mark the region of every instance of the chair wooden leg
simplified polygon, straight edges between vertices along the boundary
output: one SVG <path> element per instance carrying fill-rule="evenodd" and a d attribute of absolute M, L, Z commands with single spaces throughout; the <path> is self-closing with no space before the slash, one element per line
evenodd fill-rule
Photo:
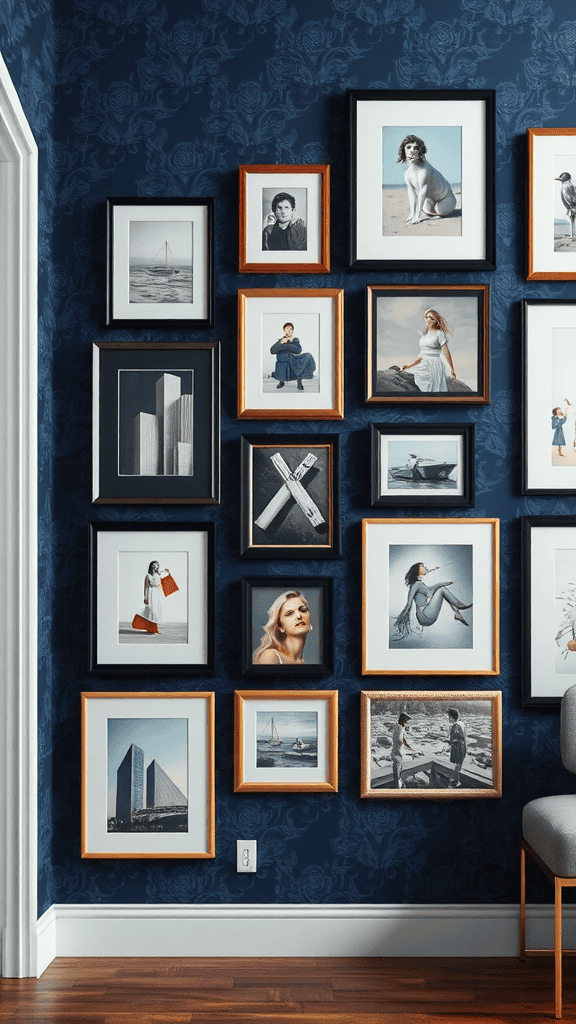
<path fill-rule="evenodd" d="M 522 961 L 527 959 L 526 954 L 526 885 L 525 880 L 526 856 L 524 848 L 521 845 L 520 860 L 520 910 L 519 933 L 519 957 Z"/>
<path fill-rule="evenodd" d="M 555 975 L 555 1018 L 562 1018 L 562 887 L 558 878 L 555 878 L 555 904 L 554 927 Z"/>

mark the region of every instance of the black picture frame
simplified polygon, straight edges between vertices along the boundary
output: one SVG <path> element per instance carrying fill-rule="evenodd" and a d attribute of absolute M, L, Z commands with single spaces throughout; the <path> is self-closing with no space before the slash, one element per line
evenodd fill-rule
<path fill-rule="evenodd" d="M 137 197 L 116 196 L 106 198 L 107 232 L 107 263 L 106 326 L 114 328 L 165 327 L 210 328 L 214 326 L 214 262 L 215 198 Z M 169 258 L 170 245 L 166 236 L 165 266 L 154 264 L 157 243 L 164 235 L 172 237 L 173 246 L 180 246 Z M 164 284 L 170 286 L 169 294 L 157 294 Z M 132 234 L 132 227 L 141 233 L 137 236 Z M 130 293 L 130 273 L 134 274 Z"/>
<path fill-rule="evenodd" d="M 211 675 L 215 671 L 215 523 L 156 521 L 157 522 L 97 521 L 88 524 L 89 578 L 89 671 L 93 673 L 146 676 L 152 674 Z M 145 543 L 149 548 L 151 560 L 161 558 L 164 550 L 180 563 L 180 573 L 169 567 L 180 593 L 178 607 L 184 607 L 187 628 L 161 630 L 159 639 L 151 628 L 149 635 L 139 622 L 135 627 L 122 618 L 123 606 L 134 608 L 134 622 L 144 604 L 143 597 L 147 554 L 143 559 L 142 547 Z M 202 625 L 202 635 L 197 634 L 199 621 Z M 170 602 L 175 593 L 163 598 Z M 192 622 L 197 633 L 192 636 Z"/>
<path fill-rule="evenodd" d="M 332 579 L 325 577 L 296 575 L 292 576 L 262 576 L 242 578 L 242 676 L 247 677 L 316 677 L 332 674 Z M 297 591 L 305 597 L 310 609 L 314 637 L 307 636 L 306 647 L 309 651 L 313 641 L 313 660 L 306 660 L 304 664 L 283 664 L 271 665 L 253 663 L 253 653 L 258 640 L 257 631 L 262 634 L 268 612 L 268 606 L 272 606 L 279 596 L 290 591 Z M 263 612 L 258 623 L 255 621 L 257 610 Z"/>
<path fill-rule="evenodd" d="M 92 502 L 96 504 L 197 504 L 218 505 L 220 500 L 220 343 L 216 341 L 154 344 L 141 342 L 118 343 L 97 341 L 93 345 L 93 479 Z M 165 374 L 182 379 L 180 387 L 191 389 L 181 393 L 179 401 L 188 394 L 192 395 L 191 404 L 181 408 L 181 434 L 192 442 L 174 440 L 174 451 L 165 456 L 165 446 L 161 441 L 156 383 Z M 163 471 L 165 458 L 171 460 L 167 473 Z M 137 437 L 136 421 L 141 413 L 142 417 Z"/>
<path fill-rule="evenodd" d="M 354 271 L 483 271 L 495 269 L 495 90 L 349 90 L 350 163 L 350 269 Z M 465 182 L 470 204 L 477 208 L 479 202 L 484 204 L 484 215 L 476 226 L 471 223 L 470 238 L 465 231 L 464 244 L 442 244 L 442 256 L 431 256 L 434 246 L 418 245 L 419 236 L 426 243 L 425 232 L 419 232 L 411 246 L 411 233 L 401 227 L 386 236 L 375 227 L 374 206 L 381 208 L 384 186 L 382 171 L 382 131 L 386 127 L 401 129 L 400 136 L 419 126 L 450 126 L 461 128 L 461 149 L 476 147 L 480 164 Z M 414 104 L 412 117 L 408 121 L 407 106 Z M 366 203 L 365 223 L 361 211 L 360 202 Z M 472 103 L 480 104 L 472 120 Z M 463 104 L 459 114 L 454 104 Z M 403 105 L 394 110 L 393 104 Z"/>
<path fill-rule="evenodd" d="M 521 688 L 523 707 L 559 707 L 565 690 L 576 682 L 576 618 L 572 619 L 572 602 L 576 595 L 574 568 L 576 564 L 576 516 L 521 516 L 522 594 Z"/>
<path fill-rule="evenodd" d="M 339 434 L 283 434 L 241 436 L 241 555 L 248 558 L 335 558 L 341 551 L 339 448 Z M 304 502 L 309 507 L 310 515 L 304 512 L 289 492 L 286 475 L 292 480 L 297 469 L 305 491 Z M 279 455 L 278 465 L 268 461 Z M 279 509 L 274 513 L 273 498 Z"/>
<path fill-rule="evenodd" d="M 435 423 L 428 424 L 405 423 L 401 424 L 371 423 L 371 506 L 390 507 L 474 507 L 474 423 Z M 412 465 L 410 457 L 416 453 L 409 453 L 404 475 L 388 472 L 388 480 L 384 485 L 383 456 L 383 444 L 388 436 L 406 439 L 406 446 L 411 436 L 415 439 L 413 447 L 418 448 L 417 438 L 430 439 L 437 438 L 437 445 L 441 444 L 440 438 L 461 438 L 461 444 L 456 454 L 461 457 L 462 463 L 456 479 L 450 487 L 448 481 L 443 485 L 447 462 L 435 478 L 432 474 L 436 469 L 435 465 L 418 469 L 418 463 Z M 433 454 L 434 440 L 428 446 L 424 441 L 424 449 Z M 430 484 L 426 484 L 426 468 L 430 471 Z M 399 455 L 405 443 L 398 441 L 397 446 Z M 386 485 L 392 482 L 391 477 L 395 477 L 393 488 Z M 392 454 L 388 449 L 388 465 Z M 423 456 L 424 461 L 432 460 Z"/>

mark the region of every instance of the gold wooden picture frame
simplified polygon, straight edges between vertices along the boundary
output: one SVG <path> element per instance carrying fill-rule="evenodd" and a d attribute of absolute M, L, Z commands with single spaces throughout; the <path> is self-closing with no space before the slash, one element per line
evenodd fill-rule
<path fill-rule="evenodd" d="M 243 690 L 234 692 L 234 792 L 338 792 L 338 691 L 334 690 Z"/>
<path fill-rule="evenodd" d="M 81 795 L 81 857 L 96 859 L 195 859 L 215 857 L 215 696 L 213 692 L 83 692 L 81 696 L 82 770 Z"/>
<path fill-rule="evenodd" d="M 237 413 L 238 419 L 287 420 L 328 420 L 344 418 L 343 356 L 344 289 L 238 289 L 238 382 Z"/>
<path fill-rule="evenodd" d="M 447 799 L 498 798 L 502 796 L 502 696 L 500 691 L 361 691 L 361 797 L 380 799 Z"/>
<path fill-rule="evenodd" d="M 239 272 L 244 273 L 327 273 L 330 269 L 330 165 L 239 165 Z"/>
<path fill-rule="evenodd" d="M 531 128 L 527 130 L 528 186 L 527 190 L 528 204 L 527 280 L 576 280 L 576 211 L 574 204 L 576 181 L 576 127 L 560 128 Z"/>
<path fill-rule="evenodd" d="M 499 520 L 494 518 L 396 518 L 362 520 L 363 604 L 362 675 L 497 675 L 499 670 Z"/>

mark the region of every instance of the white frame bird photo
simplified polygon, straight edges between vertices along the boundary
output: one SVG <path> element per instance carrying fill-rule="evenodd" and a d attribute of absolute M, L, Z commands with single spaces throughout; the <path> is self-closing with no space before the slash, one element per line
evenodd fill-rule
<path fill-rule="evenodd" d="M 576 128 L 532 128 L 527 130 L 528 170 L 528 257 L 527 280 L 576 280 Z"/>

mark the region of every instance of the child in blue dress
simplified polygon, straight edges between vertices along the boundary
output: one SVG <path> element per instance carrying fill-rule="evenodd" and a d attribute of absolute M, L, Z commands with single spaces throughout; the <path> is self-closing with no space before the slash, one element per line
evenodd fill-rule
<path fill-rule="evenodd" d="M 554 408 L 552 411 L 551 426 L 554 432 L 552 441 L 552 445 L 558 447 L 558 455 L 563 457 L 562 447 L 566 444 L 563 426 L 567 418 L 567 412 L 570 405 L 569 401 L 565 399 L 564 411 L 559 407 Z"/>

